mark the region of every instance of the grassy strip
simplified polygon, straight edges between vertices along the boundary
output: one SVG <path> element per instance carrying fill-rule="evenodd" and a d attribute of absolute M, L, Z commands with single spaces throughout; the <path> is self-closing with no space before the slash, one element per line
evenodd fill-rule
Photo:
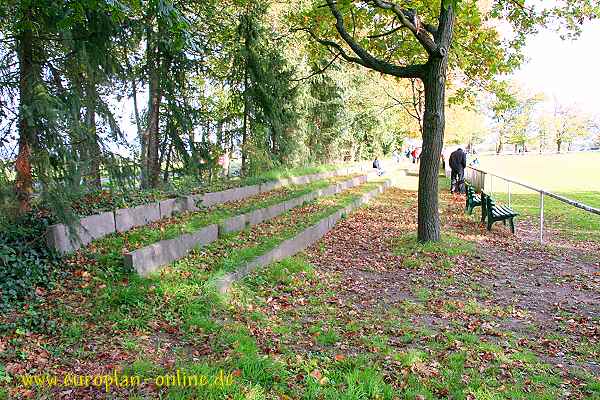
<path fill-rule="evenodd" d="M 350 175 L 312 182 L 306 185 L 292 185 L 261 194 L 239 201 L 221 204 L 196 212 L 183 214 L 169 218 L 125 232 L 111 235 L 94 242 L 87 250 L 89 255 L 97 259 L 102 264 L 108 266 L 122 266 L 122 254 L 151 244 L 162 240 L 171 239 L 186 233 L 191 233 L 211 224 L 215 224 L 235 215 L 239 215 L 263 208 L 302 196 L 316 190 L 325 188 L 337 183 L 348 180 L 357 175 Z"/>
<path fill-rule="evenodd" d="M 463 304 L 445 298 L 446 292 L 455 291 L 465 257 L 472 253 L 472 243 L 459 244 L 453 234 L 446 239 L 450 246 L 418 244 L 411 235 L 394 242 L 394 251 L 407 257 L 429 259 L 415 268 L 430 268 L 435 259 L 443 268 L 436 268 L 441 275 L 407 281 L 407 285 L 421 301 L 404 300 L 378 308 L 358 306 L 362 299 L 338 297 L 340 281 L 336 274 L 320 272 L 301 258 L 291 258 L 256 272 L 237 287 L 229 302 L 207 289 L 207 282 L 220 271 L 236 268 L 240 263 L 226 261 L 231 256 L 243 263 L 243 253 L 261 245 L 266 247 L 271 235 L 286 236 L 283 232 L 297 222 L 309 226 L 312 213 L 322 212 L 340 201 L 343 194 L 331 199 L 320 199 L 263 224 L 233 235 L 193 254 L 149 279 L 142 279 L 133 274 L 106 277 L 96 275 L 93 267 L 77 275 L 85 277 L 68 292 L 69 297 L 60 299 L 43 314 L 58 325 L 55 335 L 44 338 L 26 331 L 9 337 L 15 350 L 0 355 L 0 362 L 24 359 L 35 352 L 33 346 L 40 342 L 53 367 L 72 372 L 74 366 L 89 374 L 111 363 L 127 365 L 122 373 L 152 377 L 163 375 L 175 376 L 177 370 L 206 377 L 208 383 L 200 386 L 112 388 L 111 398 L 220 399 L 424 399 L 445 398 L 468 399 L 511 399 L 600 398 L 600 385 L 597 379 L 584 375 L 577 381 L 544 363 L 528 346 L 511 332 L 498 329 L 497 318 L 510 312 L 509 307 L 495 308 L 476 298 Z M 450 324 L 439 331 L 433 331 L 429 317 L 449 319 Z M 232 377 L 231 383 L 219 384 L 220 371 Z M 89 398 L 107 398 L 102 388 L 90 394 Z M 399 205 L 401 198 L 388 197 L 381 201 Z M 356 197 L 369 190 L 366 186 L 352 190 Z M 83 389 L 76 389 L 71 396 L 83 397 Z M 462 266 L 452 272 L 447 269 L 453 265 Z M 44 391 L 36 391 L 39 399 Z"/>

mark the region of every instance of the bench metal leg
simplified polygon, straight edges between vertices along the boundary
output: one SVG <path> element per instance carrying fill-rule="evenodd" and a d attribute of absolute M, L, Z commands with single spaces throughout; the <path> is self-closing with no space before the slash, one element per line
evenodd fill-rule
<path fill-rule="evenodd" d="M 515 233 L 515 228 L 513 218 L 510 218 L 509 222 L 512 234 L 514 235 Z"/>
<path fill-rule="evenodd" d="M 506 226 L 506 219 L 503 219 L 502 221 L 504 226 Z"/>
<path fill-rule="evenodd" d="M 495 222 L 490 218 L 488 218 L 487 221 L 487 230 L 490 231 L 491 231 L 492 225 Z"/>

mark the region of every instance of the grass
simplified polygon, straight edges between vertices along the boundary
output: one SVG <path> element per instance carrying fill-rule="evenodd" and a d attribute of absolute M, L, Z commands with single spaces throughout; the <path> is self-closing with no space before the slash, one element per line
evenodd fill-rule
<path fill-rule="evenodd" d="M 474 332 L 465 324 L 457 324 L 440 334 L 414 322 L 414 308 L 384 308 L 375 313 L 367 311 L 359 316 L 360 324 L 343 313 L 344 307 L 336 308 L 327 307 L 328 291 L 321 284 L 325 276 L 315 274 L 315 268 L 298 256 L 268 267 L 263 273 L 253 275 L 239 285 L 237 295 L 243 294 L 244 303 L 250 302 L 255 307 L 267 306 L 263 302 L 266 297 L 283 301 L 290 295 L 320 299 L 317 307 L 297 306 L 292 310 L 276 309 L 271 317 L 258 324 L 262 330 L 276 332 L 281 347 L 292 346 L 304 338 L 305 334 L 294 329 L 297 321 L 316 321 L 308 331 L 314 338 L 315 348 L 304 354 L 280 349 L 289 376 L 304 375 L 304 380 L 288 382 L 289 387 L 285 393 L 290 398 L 317 399 L 392 399 L 396 398 L 419 399 L 451 398 L 498 399 L 555 399 L 568 395 L 560 371 L 554 369 L 517 341 L 507 341 L 499 346 L 479 330 Z M 600 394 L 596 380 L 584 374 L 585 385 L 582 389 L 589 398 L 597 398 Z M 464 305 L 464 312 L 472 319 L 488 313 L 474 300 Z M 383 322 L 395 320 L 413 320 L 410 324 L 391 324 Z M 264 279 L 264 276 L 281 277 L 281 271 L 290 271 L 286 278 Z M 416 246 L 409 241 L 403 252 L 412 252 Z M 350 355 L 339 355 L 344 349 L 351 349 Z M 427 312 L 434 311 L 437 305 L 433 303 Z M 465 252 L 450 251 L 455 257 Z M 463 311 L 462 307 L 454 312 L 459 316 Z M 390 336 L 398 338 L 390 343 Z M 266 393 L 277 393 L 273 388 Z"/>
<path fill-rule="evenodd" d="M 511 178 L 551 191 L 566 193 L 589 192 L 600 192 L 600 153 L 577 153 L 542 155 L 528 155 L 484 156 L 480 157 L 480 168 L 500 176 Z M 494 184 L 494 191 L 506 191 L 506 186 L 496 180 Z M 521 189 L 512 185 L 512 193 L 527 193 L 526 189 Z"/>
<path fill-rule="evenodd" d="M 169 399 L 205 398 L 209 399 L 234 398 L 263 398 L 267 391 L 286 391 L 284 383 L 290 374 L 283 363 L 263 355 L 263 351 L 246 325 L 238 323 L 225 299 L 213 290 L 210 282 L 224 272 L 233 270 L 241 264 L 269 250 L 319 220 L 348 205 L 364 193 L 376 187 L 374 182 L 342 192 L 338 195 L 321 198 L 290 211 L 270 221 L 241 232 L 229 235 L 175 263 L 147 279 L 143 279 L 132 273 L 84 257 L 91 254 L 78 253 L 71 261 L 78 268 L 84 267 L 87 272 L 74 274 L 74 286 L 60 289 L 69 294 L 66 298 L 53 298 L 57 303 L 45 304 L 44 315 L 56 323 L 57 329 L 46 339 L 48 351 L 56 358 L 53 369 L 62 364 L 68 368 L 71 362 L 93 363 L 98 354 L 96 349 L 109 347 L 112 354 L 120 354 L 119 359 L 135 360 L 124 364 L 125 371 L 142 375 L 149 379 L 162 374 L 171 374 L 178 368 L 189 374 L 195 373 L 213 377 L 221 371 L 236 372 L 235 383 L 228 385 L 205 385 L 201 387 L 171 387 L 163 389 Z M 301 282 L 295 275 L 311 276 L 311 270 L 304 265 L 288 260 L 269 270 L 258 284 L 270 285 L 276 282 L 291 289 Z M 233 357 L 197 362 L 189 357 L 189 348 L 206 346 L 208 342 L 214 354 L 228 353 Z M 24 330 L 13 339 L 14 350 L 12 359 L 19 354 L 28 354 L 26 349 L 33 345 L 27 338 L 32 332 Z M 318 336 L 323 346 L 332 346 L 340 337 L 338 331 L 325 326 Z M 254 309 L 249 315 L 254 324 L 264 323 L 266 313 Z M 280 326 L 282 333 L 298 332 L 298 327 Z M 164 357 L 171 360 L 171 367 L 164 367 Z M 0 361 L 9 356 L 0 352 Z M 277 346 L 274 342 L 260 345 Z"/>
<path fill-rule="evenodd" d="M 403 267 L 411 269 L 418 269 L 428 264 L 434 264 L 440 269 L 448 269 L 452 267 L 452 262 L 447 258 L 462 255 L 467 255 L 475 253 L 475 248 L 473 244 L 462 239 L 450 233 L 444 234 L 439 242 L 420 243 L 415 234 L 409 234 L 396 239 L 394 243 L 394 249 L 395 253 L 403 257 L 402 263 Z"/>

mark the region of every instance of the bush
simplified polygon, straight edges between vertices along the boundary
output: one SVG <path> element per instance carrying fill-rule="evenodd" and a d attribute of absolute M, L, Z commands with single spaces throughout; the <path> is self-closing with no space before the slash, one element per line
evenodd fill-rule
<path fill-rule="evenodd" d="M 48 288 L 53 280 L 53 276 L 56 271 L 60 257 L 46 247 L 44 236 L 47 227 L 49 223 L 48 218 L 40 214 L 32 213 L 15 221 L 0 221 L 0 313 L 1 313 L 35 297 L 36 288 Z"/>

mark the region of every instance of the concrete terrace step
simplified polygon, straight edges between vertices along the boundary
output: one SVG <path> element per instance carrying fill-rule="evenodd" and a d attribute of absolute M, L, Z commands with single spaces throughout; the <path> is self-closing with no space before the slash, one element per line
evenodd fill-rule
<path fill-rule="evenodd" d="M 116 232 L 125 232 L 139 226 L 143 226 L 155 221 L 172 216 L 176 212 L 198 211 L 198 205 L 206 207 L 228 202 L 242 200 L 260 193 L 265 193 L 281 187 L 296 184 L 306 184 L 316 181 L 338 176 L 350 175 L 355 173 L 372 171 L 369 164 L 365 162 L 357 165 L 336 170 L 303 176 L 286 178 L 255 185 L 233 188 L 222 191 L 179 197 L 129 208 L 119 209 L 82 218 L 76 221 L 71 229 L 67 224 L 56 224 L 48 227 L 46 233 L 46 240 L 48 247 L 54 249 L 62 254 L 70 253 L 90 243 L 95 240 Z"/>
<path fill-rule="evenodd" d="M 258 268 L 294 255 L 320 240 L 326 233 L 330 231 L 343 216 L 348 214 L 355 209 L 368 202 L 391 186 L 391 182 L 387 180 L 375 189 L 365 194 L 348 206 L 323 219 L 294 237 L 283 242 L 274 249 L 264 254 L 245 264 L 232 273 L 227 274 L 216 281 L 216 288 L 222 293 L 227 292 L 231 285 L 249 274 L 253 271 Z"/>
<path fill-rule="evenodd" d="M 363 175 L 322 189 L 316 190 L 305 195 L 277 204 L 243 214 L 230 217 L 217 224 L 210 225 L 190 234 L 185 234 L 173 239 L 163 240 L 125 254 L 123 259 L 125 266 L 135 269 L 142 277 L 158 270 L 163 266 L 186 256 L 192 249 L 209 244 L 218 239 L 218 237 L 229 233 L 240 231 L 246 228 L 274 218 L 296 207 L 320 197 L 335 195 L 353 187 L 359 186 L 367 182 L 369 176 Z M 370 174 L 373 178 L 377 174 Z"/>

